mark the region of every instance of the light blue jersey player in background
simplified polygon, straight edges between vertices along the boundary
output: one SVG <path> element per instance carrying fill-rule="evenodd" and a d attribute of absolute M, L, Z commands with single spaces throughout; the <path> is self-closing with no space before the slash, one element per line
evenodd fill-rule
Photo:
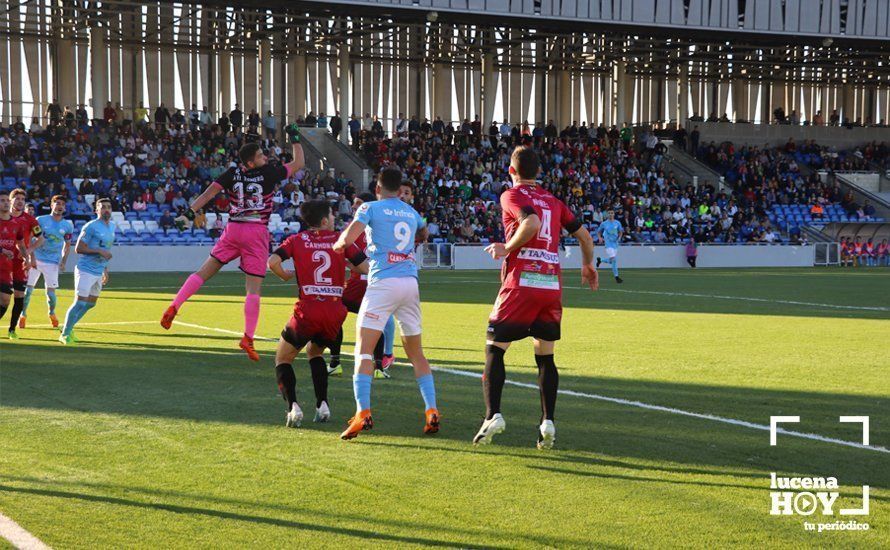
<path fill-rule="evenodd" d="M 357 412 L 350 420 L 347 428 L 341 435 L 341 439 L 353 439 L 359 432 L 373 428 L 371 413 L 371 385 L 374 368 L 373 351 L 390 316 L 394 315 L 401 331 L 403 347 L 414 368 L 416 380 L 425 405 L 426 423 L 423 430 L 426 434 L 436 433 L 439 428 L 439 415 L 432 372 L 423 351 L 421 339 L 421 315 L 417 269 L 414 254 L 415 242 L 426 240 L 427 232 L 425 222 L 417 212 L 398 197 L 403 174 L 396 168 L 386 168 L 379 173 L 377 184 L 378 201 L 366 202 L 359 207 L 353 220 L 340 236 L 333 249 L 341 253 L 354 243 L 363 230 L 366 236 L 369 265 L 368 286 L 358 313 L 354 376 L 353 381 Z"/>
<path fill-rule="evenodd" d="M 37 217 L 37 221 L 41 228 L 45 239 L 43 245 L 33 251 L 37 264 L 29 272 L 22 314 L 20 318 L 20 327 L 24 327 L 27 311 L 33 291 L 41 276 L 44 280 L 49 317 L 54 328 L 60 326 L 55 311 L 57 303 L 56 291 L 58 287 L 59 273 L 64 272 L 70 249 L 70 241 L 75 230 L 72 222 L 63 218 L 66 210 L 66 197 L 59 195 L 52 197 L 51 206 L 51 214 Z"/>
<path fill-rule="evenodd" d="M 108 263 L 112 257 L 111 251 L 115 237 L 115 225 L 111 220 L 112 207 L 109 199 L 98 199 L 96 203 L 97 218 L 87 223 L 83 228 L 75 246 L 75 252 L 80 255 L 74 274 L 76 299 L 67 312 L 64 327 L 59 338 L 60 342 L 67 345 L 78 342 L 72 332 L 74 327 L 95 304 L 102 289 L 108 280 Z"/>
<path fill-rule="evenodd" d="M 606 258 L 597 257 L 596 262 L 597 269 L 603 263 L 610 263 L 613 276 L 618 284 L 623 282 L 619 275 L 617 258 L 618 250 L 623 232 L 623 228 L 620 222 L 615 219 L 615 211 L 611 209 L 607 211 L 608 219 L 603 221 L 599 226 L 597 232 L 604 244 Z"/>

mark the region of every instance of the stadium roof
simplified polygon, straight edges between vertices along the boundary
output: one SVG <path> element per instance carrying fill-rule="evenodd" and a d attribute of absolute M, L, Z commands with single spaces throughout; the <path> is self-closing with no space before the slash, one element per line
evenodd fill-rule
<path fill-rule="evenodd" d="M 410 4 L 390 4 L 352 0 L 345 2 L 266 1 L 259 9 L 257 3 L 240 0 L 170 3 L 108 0 L 53 3 L 36 1 L 16 15 L 11 8 L 0 14 L 0 35 L 10 35 L 12 17 L 19 16 L 22 33 L 46 36 L 47 30 L 87 41 L 89 23 L 109 26 L 111 43 L 206 51 L 218 50 L 222 46 L 235 52 L 257 50 L 260 39 L 269 39 L 273 55 L 282 58 L 301 52 L 318 57 L 336 57 L 339 45 L 348 40 L 352 59 L 381 61 L 399 59 L 418 64 L 477 65 L 487 52 L 493 53 L 498 67 L 534 71 L 555 67 L 590 73 L 610 72 L 615 61 L 623 60 L 630 74 L 660 76 L 676 74 L 685 63 L 691 77 L 713 80 L 733 78 L 826 83 L 887 83 L 890 78 L 890 40 L 875 34 L 868 36 L 861 21 L 850 33 L 834 35 L 752 28 L 743 17 L 751 2 L 732 0 L 742 15 L 724 18 L 717 26 L 643 23 L 619 16 L 609 20 L 534 14 L 568 3 L 524 1 L 534 11 L 518 13 L 434 7 Z M 143 25 L 141 13 L 160 13 L 160 25 Z M 851 26 L 846 1 L 834 0 L 843 10 L 844 20 L 837 30 Z M 705 0 L 685 0 L 684 10 L 709 3 Z M 883 13 L 885 31 L 890 15 Z M 860 17 L 869 14 L 868 1 Z M 493 0 L 478 3 L 497 5 Z"/>

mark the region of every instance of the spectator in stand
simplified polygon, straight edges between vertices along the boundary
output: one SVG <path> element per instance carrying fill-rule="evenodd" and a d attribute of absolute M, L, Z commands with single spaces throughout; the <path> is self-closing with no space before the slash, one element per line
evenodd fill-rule
<path fill-rule="evenodd" d="M 278 122 L 276 118 L 273 114 L 271 110 L 268 110 L 265 117 L 263 119 L 263 124 L 264 134 L 267 139 L 276 140 Z"/>
<path fill-rule="evenodd" d="M 234 108 L 229 112 L 228 116 L 228 120 L 231 125 L 232 129 L 236 134 L 236 135 L 240 135 L 242 129 L 243 119 L 243 114 L 238 103 L 235 103 Z"/>
<path fill-rule="evenodd" d="M 354 113 L 350 118 L 348 125 L 353 147 L 357 148 L 359 147 L 359 143 L 361 128 L 361 123 Z"/>
<path fill-rule="evenodd" d="M 45 113 L 46 118 L 47 117 L 50 126 L 56 126 L 60 124 L 62 120 L 62 109 L 57 99 L 53 99 L 52 103 L 49 104 Z"/>
<path fill-rule="evenodd" d="M 169 230 L 175 226 L 175 219 L 171 214 L 169 210 L 164 210 L 162 215 L 158 221 L 158 225 L 163 231 L 165 236 Z"/>
<path fill-rule="evenodd" d="M 186 209 L 181 207 L 177 211 L 177 215 L 174 219 L 174 224 L 178 231 L 181 233 L 187 230 L 191 229 L 192 222 L 186 214 Z"/>
<path fill-rule="evenodd" d="M 132 211 L 137 212 L 142 212 L 147 210 L 147 205 L 143 196 L 141 195 L 137 195 L 133 202 L 132 207 Z"/>
<path fill-rule="evenodd" d="M 820 109 L 813 117 L 812 124 L 815 126 L 820 126 L 824 125 L 824 118 Z"/>
<path fill-rule="evenodd" d="M 170 114 L 164 103 L 161 103 L 156 110 L 154 115 L 156 128 L 156 132 L 161 132 L 166 131 L 167 126 L 170 121 Z"/>
<path fill-rule="evenodd" d="M 148 121 L 148 115 L 149 111 L 144 105 L 141 100 L 138 107 L 134 111 L 134 121 L 137 127 L 140 127 Z"/>
<path fill-rule="evenodd" d="M 340 111 L 335 111 L 335 115 L 331 117 L 329 124 L 332 134 L 335 140 L 338 140 L 343 128 L 343 124 L 340 115 Z"/>
<path fill-rule="evenodd" d="M 821 220 L 824 215 L 824 209 L 819 202 L 813 202 L 813 203 L 810 209 L 810 214 L 814 220 Z"/>
<path fill-rule="evenodd" d="M 105 106 L 103 110 L 103 121 L 107 126 L 111 126 L 115 124 L 116 113 L 111 101 L 107 101 Z"/>
<path fill-rule="evenodd" d="M 206 215 L 203 209 L 199 209 L 195 215 L 192 221 L 192 226 L 193 234 L 195 230 L 204 230 L 207 225 Z"/>

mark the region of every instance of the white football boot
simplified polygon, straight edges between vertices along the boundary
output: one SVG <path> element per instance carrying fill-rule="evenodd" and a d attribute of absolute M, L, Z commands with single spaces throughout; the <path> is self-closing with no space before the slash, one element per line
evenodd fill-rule
<path fill-rule="evenodd" d="M 505 431 L 506 427 L 506 423 L 503 417 L 500 413 L 495 413 L 491 419 L 483 421 L 482 425 L 473 440 L 474 445 L 484 444 L 485 445 L 490 444 L 493 437 L 494 436 Z"/>

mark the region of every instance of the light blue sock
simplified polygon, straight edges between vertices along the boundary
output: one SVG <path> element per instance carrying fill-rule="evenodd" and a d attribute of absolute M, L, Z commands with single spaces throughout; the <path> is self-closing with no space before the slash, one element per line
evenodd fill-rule
<path fill-rule="evenodd" d="M 79 318 L 82 308 L 81 304 L 85 303 L 80 300 L 75 300 L 71 305 L 67 311 L 64 324 L 63 335 L 68 336 Z"/>
<path fill-rule="evenodd" d="M 83 317 L 87 312 L 95 306 L 96 303 L 77 300 L 70 310 L 69 308 L 66 318 L 65 326 L 63 334 L 67 336 L 69 335 L 74 327 Z"/>
<path fill-rule="evenodd" d="M 395 323 L 394 316 L 390 316 L 384 329 L 384 355 L 392 355 L 393 353 L 395 330 Z"/>
<path fill-rule="evenodd" d="M 364 374 L 354 374 L 353 379 L 353 385 L 355 398 L 358 412 L 365 410 L 370 409 L 371 397 L 370 399 L 371 390 L 372 376 Z"/>
<path fill-rule="evenodd" d="M 23 302 L 23 308 L 21 314 L 22 317 L 26 317 L 27 311 L 34 288 L 29 285 L 26 289 Z"/>
<path fill-rule="evenodd" d="M 436 395 L 434 381 L 432 373 L 427 375 L 423 376 L 416 379 L 417 384 L 425 404 L 425 409 L 428 410 L 432 408 L 437 408 L 436 403 Z"/>
<path fill-rule="evenodd" d="M 46 291 L 47 293 L 47 303 L 50 315 L 55 315 L 55 310 L 57 303 L 57 298 L 54 289 L 50 289 Z"/>
<path fill-rule="evenodd" d="M 612 267 L 611 266 L 612 272 L 614 277 L 618 277 L 619 274 L 618 269 L 617 261 L 617 257 L 611 259 Z"/>

